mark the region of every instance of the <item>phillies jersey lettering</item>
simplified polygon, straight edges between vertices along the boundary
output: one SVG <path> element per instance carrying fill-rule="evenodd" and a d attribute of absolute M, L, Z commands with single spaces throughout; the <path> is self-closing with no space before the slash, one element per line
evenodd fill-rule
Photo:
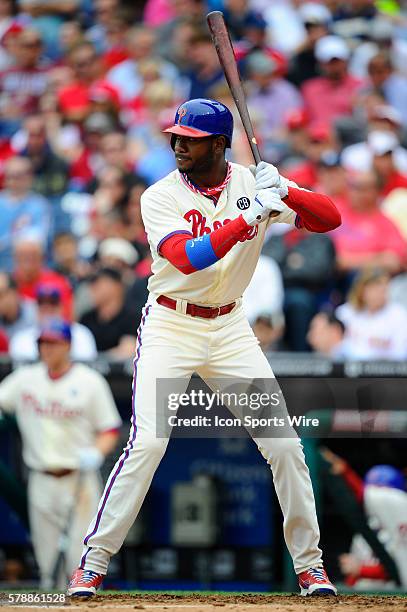
<path fill-rule="evenodd" d="M 177 170 L 148 188 L 141 197 L 141 211 L 149 242 L 153 260 L 152 268 L 153 274 L 149 280 L 149 291 L 156 296 L 162 294 L 178 299 L 184 299 L 197 304 L 218 306 L 232 302 L 241 297 L 253 274 L 262 248 L 265 233 L 269 224 L 276 222 L 295 224 L 296 213 L 287 206 L 279 216 L 248 230 L 244 238 L 216 263 L 191 275 L 185 275 L 160 255 L 160 247 L 166 238 L 177 233 L 182 233 L 197 237 L 208 234 L 241 215 L 239 204 L 245 196 L 251 203 L 255 197 L 255 179 L 248 169 L 237 164 L 231 164 L 231 179 L 222 192 L 216 206 L 212 200 L 188 187 Z"/>
<path fill-rule="evenodd" d="M 199 210 L 193 209 L 184 214 L 184 218 L 191 223 L 191 230 L 194 238 L 202 236 L 205 234 L 210 234 L 214 230 L 218 229 L 231 221 L 231 219 L 226 219 L 222 222 L 214 220 L 213 224 L 213 228 L 211 228 L 206 225 L 207 219 Z M 258 225 L 250 227 L 245 235 L 241 238 L 239 242 L 243 242 L 247 240 L 251 240 L 258 235 Z"/>
<path fill-rule="evenodd" d="M 121 421 L 106 380 L 97 372 L 83 364 L 73 364 L 68 372 L 60 378 L 53 380 L 48 375 L 46 367 L 43 363 L 18 368 L 0 383 L 0 410 L 15 414 L 23 442 L 23 458 L 29 468 L 37 470 L 46 470 L 64 468 L 77 469 L 80 449 L 94 445 L 95 433 L 120 427 Z"/>

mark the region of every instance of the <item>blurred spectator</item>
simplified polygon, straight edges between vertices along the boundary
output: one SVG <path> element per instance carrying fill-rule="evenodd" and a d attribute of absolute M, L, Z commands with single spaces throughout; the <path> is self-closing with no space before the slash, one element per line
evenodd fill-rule
<path fill-rule="evenodd" d="M 271 258 L 261 254 L 253 276 L 243 296 L 243 308 L 263 351 L 270 350 L 282 336 L 284 329 L 284 316 L 283 312 L 284 296 L 284 290 L 282 277 L 278 264 Z"/>
<path fill-rule="evenodd" d="M 141 276 L 135 272 L 137 262 L 139 258 L 139 254 L 130 242 L 121 238 L 108 238 L 100 243 L 98 251 L 99 258 L 99 262 L 102 268 L 112 268 L 118 270 L 127 288 L 125 302 L 128 309 L 136 314 L 137 318 L 141 318 L 142 310 L 146 303 L 148 298 L 148 276 Z"/>
<path fill-rule="evenodd" d="M 59 51 L 63 57 L 68 56 L 72 49 L 78 45 L 83 40 L 83 36 L 82 27 L 80 22 L 76 20 L 72 20 L 68 21 L 65 21 L 61 26 L 59 30 Z"/>
<path fill-rule="evenodd" d="M 136 341 L 136 334 L 141 318 L 141 313 L 135 313 L 125 304 L 125 287 L 119 271 L 109 268 L 104 268 L 99 271 L 92 280 L 90 287 L 94 308 L 82 316 L 81 323 L 91 330 L 95 338 L 98 351 L 106 354 L 110 359 L 129 359 L 134 353 Z"/>
<path fill-rule="evenodd" d="M 302 90 L 306 109 L 310 117 L 311 122 L 317 122 L 331 125 L 334 120 L 342 116 L 351 114 L 355 97 L 362 84 L 360 80 L 349 74 L 347 64 L 350 56 L 350 52 L 344 40 L 338 37 L 330 35 L 319 39 L 315 46 L 315 56 L 321 67 L 322 75 L 309 80 L 303 83 Z"/>
<path fill-rule="evenodd" d="M 261 21 L 264 29 L 266 28 L 266 23 L 262 17 L 251 8 L 248 0 L 225 0 L 224 5 L 224 14 L 227 25 L 233 39 L 238 40 L 243 38 L 246 39 L 246 33 L 248 28 L 257 22 Z"/>
<path fill-rule="evenodd" d="M 10 271 L 12 267 L 12 249 L 14 241 L 27 234 L 34 232 L 45 242 L 50 226 L 49 204 L 42 196 L 32 191 L 33 179 L 33 171 L 31 161 L 26 158 L 16 156 L 7 160 L 4 167 L 5 183 L 5 189 L 0 192 L 0 208 L 2 212 L 0 227 L 0 260 L 2 269 Z"/>
<path fill-rule="evenodd" d="M 74 122 L 78 122 L 84 120 L 90 111 L 90 101 L 89 96 L 90 88 L 101 75 L 101 70 L 100 59 L 92 43 L 83 41 L 71 50 L 68 57 L 70 65 L 74 74 L 73 82 L 60 89 L 58 93 L 58 101 L 60 109 L 66 119 Z"/>
<path fill-rule="evenodd" d="M 20 30 L 20 26 L 18 26 L 14 19 L 14 0 L 0 0 L 0 71 L 4 70 L 12 66 L 15 60 L 12 50 L 9 45 L 6 39 L 15 38 L 16 31 Z"/>
<path fill-rule="evenodd" d="M 265 51 L 258 51 L 254 52 L 249 55 L 246 61 L 246 68 L 252 84 L 252 88 L 248 97 L 248 105 L 261 117 L 263 139 L 271 139 L 275 133 L 280 132 L 286 114 L 302 107 L 302 100 L 300 94 L 294 86 L 286 80 L 278 76 L 278 67 L 276 61 Z"/>
<path fill-rule="evenodd" d="M 306 2 L 299 7 L 299 15 L 303 21 L 304 27 L 306 31 L 306 38 L 291 58 L 289 74 L 287 78 L 296 85 L 301 86 L 303 82 L 315 77 L 319 76 L 318 62 L 315 56 L 315 45 L 318 40 L 328 34 L 328 27 L 331 17 L 330 11 L 322 4 L 314 2 Z"/>
<path fill-rule="evenodd" d="M 405 173 L 407 170 L 407 150 L 399 145 L 399 141 L 395 134 L 389 132 L 377 131 L 372 131 L 368 136 L 366 142 L 354 144 L 344 149 L 341 156 L 341 162 L 344 167 L 351 172 L 366 172 L 373 169 L 373 159 L 375 155 L 384 155 L 391 152 L 395 168 L 398 172 Z"/>
<path fill-rule="evenodd" d="M 131 101 L 141 93 L 143 82 L 139 72 L 140 63 L 144 60 L 149 59 L 155 59 L 158 65 L 159 77 L 177 85 L 179 74 L 175 66 L 168 61 L 157 58 L 154 50 L 156 42 L 156 35 L 154 31 L 142 26 L 135 26 L 129 30 L 126 37 L 127 41 L 127 49 L 129 58 L 113 67 L 107 74 L 107 81 L 115 87 L 118 91 L 122 102 L 126 103 Z"/>
<path fill-rule="evenodd" d="M 94 0 L 94 24 L 87 30 L 86 37 L 94 46 L 99 54 L 108 50 L 107 37 L 107 32 L 110 25 L 114 18 L 119 7 L 119 0 Z"/>
<path fill-rule="evenodd" d="M 38 291 L 38 287 L 42 285 L 52 285 L 60 291 L 64 319 L 71 321 L 73 310 L 73 298 L 72 289 L 67 279 L 61 275 L 45 266 L 44 261 L 44 249 L 41 241 L 34 238 L 23 238 L 16 242 L 14 248 L 14 262 L 13 277 L 16 283 L 19 294 L 23 297 L 29 299 L 35 299 Z"/>
<path fill-rule="evenodd" d="M 55 0 L 18 0 L 18 4 L 21 10 L 32 17 L 34 25 L 41 34 L 46 48 L 46 55 L 52 59 L 57 59 L 59 55 L 58 49 L 59 31 L 64 19 L 74 16 L 79 7 L 80 0 L 58 0 L 56 3 Z"/>
<path fill-rule="evenodd" d="M 283 174 L 301 186 L 306 188 L 313 189 L 317 181 L 317 172 L 320 165 L 321 159 L 335 153 L 337 145 L 333 131 L 327 126 L 314 124 L 308 127 L 304 135 L 306 139 L 306 156 L 304 160 L 296 165 L 293 160 L 289 158 L 284 160 Z"/>
<path fill-rule="evenodd" d="M 23 123 L 23 131 L 26 141 L 25 147 L 20 152 L 21 155 L 29 158 L 32 164 L 34 175 L 33 189 L 47 198 L 58 201 L 68 189 L 68 165 L 64 160 L 54 153 L 47 139 L 45 120 L 41 114 L 28 116 Z"/>
<path fill-rule="evenodd" d="M 300 351 L 308 350 L 306 336 L 310 322 L 318 308 L 318 298 L 322 291 L 328 289 L 335 267 L 335 251 L 331 239 L 325 234 L 315 234 L 303 229 L 289 229 L 285 234 L 272 236 L 264 245 L 263 253 L 270 256 L 279 264 L 284 282 L 285 297 L 284 310 L 286 321 L 286 330 L 285 337 L 289 350 Z"/>
<path fill-rule="evenodd" d="M 23 331 L 35 324 L 37 320 L 37 306 L 34 300 L 30 300 L 22 299 L 17 290 L 16 284 L 13 278 L 8 274 L 4 272 L 0 272 L 0 325 L 5 331 L 9 339 L 12 339 L 16 333 Z"/>
<path fill-rule="evenodd" d="M 377 176 L 372 172 L 360 173 L 349 177 L 349 207 L 342 209 L 342 225 L 331 233 L 337 252 L 337 263 L 340 270 L 345 271 L 352 271 L 362 268 L 374 266 L 380 266 L 392 273 L 398 273 L 407 259 L 407 243 L 393 222 L 380 211 L 379 204 L 379 185 Z"/>
<path fill-rule="evenodd" d="M 37 110 L 40 97 L 46 90 L 48 78 L 47 70 L 49 65 L 41 61 L 42 47 L 42 40 L 39 32 L 33 29 L 25 28 L 17 36 L 15 49 L 16 61 L 14 65 L 0 73 L 0 94 L 1 98 L 0 111 L 0 118 L 10 127 L 9 135 L 19 126 L 19 122 L 24 115 Z"/>
<path fill-rule="evenodd" d="M 90 273 L 90 264 L 79 257 L 77 240 L 73 234 L 65 232 L 57 234 L 54 238 L 52 248 L 52 255 L 53 267 L 56 272 L 68 279 L 71 286 L 75 290 L 80 282 Z"/>
<path fill-rule="evenodd" d="M 379 142 L 375 142 L 376 146 L 372 150 L 373 157 L 372 162 L 373 169 L 377 176 L 380 188 L 380 195 L 383 199 L 396 188 L 407 188 L 407 175 L 400 172 L 395 165 L 394 153 L 398 145 L 396 138 L 391 142 L 391 136 L 386 135 L 383 139 L 383 145 L 380 149 Z"/>
<path fill-rule="evenodd" d="M 191 98 L 205 98 L 209 97 L 209 90 L 217 83 L 224 79 L 224 75 L 219 63 L 219 60 L 211 38 L 207 30 L 196 30 L 189 40 L 189 47 L 188 51 L 189 63 L 189 68 L 186 72 L 186 76 L 190 82 L 190 86 L 188 92 L 184 97 Z"/>
<path fill-rule="evenodd" d="M 98 249 L 98 256 L 100 264 L 102 268 L 113 268 L 118 270 L 121 274 L 121 276 L 126 285 L 130 285 L 134 280 L 135 276 L 134 269 L 139 257 L 139 256 L 136 250 L 130 242 L 122 238 L 108 238 L 101 242 Z"/>
<path fill-rule="evenodd" d="M 309 141 L 308 128 L 309 121 L 306 113 L 303 108 L 299 109 L 296 109 L 287 113 L 284 118 L 285 136 L 285 141 L 286 151 L 284 151 L 279 162 L 284 164 L 288 167 L 291 165 L 295 165 L 306 160 L 307 156 L 308 142 Z"/>
<path fill-rule="evenodd" d="M 344 341 L 345 327 L 342 321 L 333 314 L 326 311 L 321 311 L 315 315 L 311 321 L 307 336 L 307 343 L 311 346 L 312 350 L 334 361 L 342 361 L 345 356 Z"/>
<path fill-rule="evenodd" d="M 38 307 L 38 322 L 30 327 L 22 330 L 16 333 L 11 340 L 10 345 L 10 355 L 13 360 L 18 361 L 34 361 L 38 359 L 38 345 L 37 341 L 41 326 L 47 323 L 48 320 L 57 319 L 61 319 L 63 314 L 63 308 L 61 292 L 59 288 L 51 284 L 47 285 L 40 285 L 37 290 L 36 300 Z M 72 338 L 71 347 L 71 359 L 74 361 L 94 361 L 97 357 L 97 350 L 95 340 L 90 330 L 86 327 L 76 322 L 71 322 L 71 329 Z"/>
<path fill-rule="evenodd" d="M 388 104 L 398 111 L 402 118 L 404 125 L 407 125 L 407 78 L 404 76 L 394 71 L 391 59 L 388 53 L 384 52 L 380 52 L 371 59 L 368 66 L 368 71 L 370 79 L 370 85 L 373 90 L 377 91 L 383 95 Z"/>
<path fill-rule="evenodd" d="M 316 192 L 320 191 L 330 197 L 338 209 L 340 213 L 349 207 L 348 186 L 346 172 L 340 162 L 340 156 L 336 151 L 330 150 L 322 153 L 317 166 L 316 184 L 314 186 Z"/>
<path fill-rule="evenodd" d="M 180 57 L 177 48 L 181 38 L 181 48 L 185 42 L 185 30 L 182 31 L 187 19 L 190 24 L 197 24 L 202 23 L 206 12 L 206 2 L 203 0 L 169 0 L 168 7 L 171 11 L 171 17 L 165 22 L 161 22 L 158 31 L 158 47 L 162 56 L 167 57 L 171 60 L 176 56 Z M 151 5 L 158 0 L 150 0 L 147 4 Z"/>
<path fill-rule="evenodd" d="M 80 150 L 78 155 L 71 165 L 70 174 L 73 185 L 77 191 L 85 188 L 85 187 L 105 165 L 101 151 L 103 136 L 111 132 L 116 127 L 108 114 L 98 112 L 91 115 L 84 121 L 84 132 Z"/>
<path fill-rule="evenodd" d="M 354 125 L 350 124 L 350 128 L 355 130 L 356 135 L 365 132 L 366 141 L 357 142 L 346 147 L 342 150 L 341 160 L 342 164 L 350 171 L 367 171 L 372 169 L 373 160 L 373 156 L 376 152 L 380 155 L 388 151 L 393 151 L 393 159 L 396 169 L 403 173 L 407 173 L 407 150 L 400 145 L 400 119 L 398 113 L 390 107 L 381 105 L 383 106 L 376 106 L 371 112 L 364 130 L 360 130 Z"/>
<path fill-rule="evenodd" d="M 346 342 L 346 357 L 350 359 L 372 360 L 377 359 L 402 360 L 407 358 L 407 310 L 401 305 L 389 301 L 388 295 L 390 276 L 384 269 L 366 269 L 357 276 L 353 284 L 346 303 L 336 308 L 336 316 L 344 323 L 346 330 L 345 336 Z"/>

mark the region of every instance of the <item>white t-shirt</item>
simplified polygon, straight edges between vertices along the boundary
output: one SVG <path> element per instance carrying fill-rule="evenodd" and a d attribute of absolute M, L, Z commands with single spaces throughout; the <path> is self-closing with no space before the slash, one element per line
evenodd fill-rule
<path fill-rule="evenodd" d="M 159 246 L 171 235 L 177 233 L 193 234 L 193 238 L 207 234 L 239 216 L 248 200 L 253 201 L 255 197 L 255 180 L 249 169 L 237 164 L 232 164 L 231 180 L 222 192 L 216 207 L 213 201 L 202 195 L 191 190 L 182 180 L 180 173 L 176 170 L 147 189 L 141 197 L 141 211 L 149 242 L 153 260 L 152 269 L 153 274 L 149 280 L 149 290 L 157 296 L 161 294 L 199 304 L 216 306 L 228 304 L 241 297 L 251 279 L 258 261 L 267 227 L 273 222 L 295 224 L 296 213 L 287 206 L 278 216 L 249 229 L 245 238 L 235 245 L 224 257 L 214 264 L 191 275 L 185 275 L 159 254 Z"/>
<path fill-rule="evenodd" d="M 336 308 L 336 315 L 344 324 L 346 328 L 345 339 L 345 357 L 349 359 L 372 360 L 378 359 L 401 360 L 407 358 L 407 311 L 401 304 L 389 303 L 379 311 L 371 313 L 365 310 L 357 310 L 347 303 Z"/>
<path fill-rule="evenodd" d="M 23 458 L 29 468 L 43 471 L 63 468 L 76 469 L 79 464 L 79 449 L 94 445 L 96 433 L 120 427 L 121 421 L 108 383 L 98 372 L 83 364 L 74 364 L 65 375 L 55 380 L 49 377 L 46 366 L 42 363 L 18 368 L 0 383 L 0 410 L 15 414 L 23 442 Z"/>
<path fill-rule="evenodd" d="M 95 339 L 91 331 L 85 326 L 76 322 L 71 325 L 72 342 L 71 345 L 71 359 L 74 361 L 94 361 L 98 355 Z M 19 332 L 11 339 L 9 347 L 9 353 L 11 358 L 16 361 L 34 361 L 39 358 L 37 340 L 40 329 L 36 326 Z"/>
<path fill-rule="evenodd" d="M 281 316 L 283 309 L 284 291 L 282 277 L 280 269 L 277 263 L 270 257 L 264 255 L 260 255 L 259 259 L 252 278 L 246 290 L 243 295 L 243 308 L 250 324 L 254 324 L 259 316 L 270 316 L 277 314 Z"/>

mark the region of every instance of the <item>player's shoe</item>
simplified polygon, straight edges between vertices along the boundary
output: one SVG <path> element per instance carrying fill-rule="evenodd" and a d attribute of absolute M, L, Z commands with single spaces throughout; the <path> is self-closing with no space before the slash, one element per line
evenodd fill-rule
<path fill-rule="evenodd" d="M 91 570 L 77 569 L 73 574 L 67 589 L 67 595 L 74 597 L 93 597 L 96 593 L 97 589 L 99 589 L 105 576 Z"/>
<path fill-rule="evenodd" d="M 337 595 L 337 590 L 333 584 L 330 581 L 325 570 L 322 566 L 320 567 L 311 568 L 299 574 L 298 577 L 302 596 L 321 595 Z"/>

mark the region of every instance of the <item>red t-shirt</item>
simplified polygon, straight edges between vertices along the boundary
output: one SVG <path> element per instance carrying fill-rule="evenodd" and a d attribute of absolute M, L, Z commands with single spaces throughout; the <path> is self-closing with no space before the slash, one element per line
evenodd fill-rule
<path fill-rule="evenodd" d="M 378 209 L 368 212 L 357 212 L 351 209 L 341 210 L 342 216 L 342 225 L 331 233 L 337 252 L 339 256 L 347 254 L 361 254 L 365 253 L 376 254 L 387 251 L 395 253 L 403 260 L 407 260 L 407 243 L 394 223 Z"/>
<path fill-rule="evenodd" d="M 351 114 L 353 109 L 353 103 L 355 94 L 361 87 L 362 81 L 350 75 L 346 75 L 342 82 L 336 83 L 331 81 L 325 77 L 316 77 L 305 82 L 302 87 L 302 92 L 305 104 L 305 108 L 309 116 L 311 124 L 317 122 L 323 124 L 330 125 L 338 117 Z"/>
<path fill-rule="evenodd" d="M 70 115 L 75 112 L 81 112 L 90 108 L 89 92 L 90 86 L 79 82 L 63 87 L 58 93 L 58 103 L 61 111 L 65 114 Z"/>

